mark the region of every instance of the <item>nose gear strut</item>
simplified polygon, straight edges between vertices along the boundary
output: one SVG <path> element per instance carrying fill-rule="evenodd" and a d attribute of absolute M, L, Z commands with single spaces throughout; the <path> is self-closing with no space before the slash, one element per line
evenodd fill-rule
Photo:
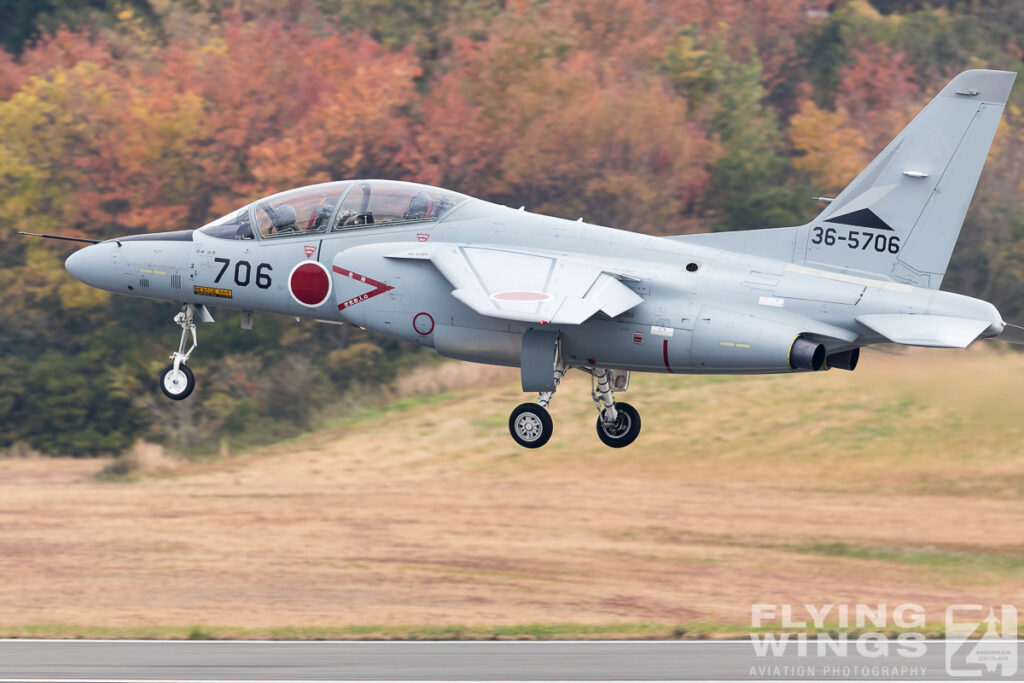
<path fill-rule="evenodd" d="M 173 321 L 180 326 L 182 330 L 178 350 L 169 355 L 172 363 L 163 370 L 160 376 L 160 388 L 167 397 L 176 400 L 183 400 L 191 394 L 195 386 L 195 378 L 190 368 L 185 364 L 198 345 L 196 331 L 195 316 L 197 309 L 195 305 L 186 302 Z M 213 318 L 204 307 L 199 306 L 200 320 L 212 322 Z M 185 350 L 190 336 L 192 341 L 192 345 Z"/>

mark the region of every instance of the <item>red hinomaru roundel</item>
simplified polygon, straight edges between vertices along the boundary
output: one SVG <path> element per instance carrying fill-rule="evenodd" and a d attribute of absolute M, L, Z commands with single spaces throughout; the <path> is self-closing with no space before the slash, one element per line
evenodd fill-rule
<path fill-rule="evenodd" d="M 328 269 L 321 263 L 314 261 L 304 261 L 297 264 L 292 270 L 288 279 L 289 290 L 293 298 L 299 303 L 308 307 L 315 307 L 323 304 L 328 298 L 332 290 L 332 282 Z"/>

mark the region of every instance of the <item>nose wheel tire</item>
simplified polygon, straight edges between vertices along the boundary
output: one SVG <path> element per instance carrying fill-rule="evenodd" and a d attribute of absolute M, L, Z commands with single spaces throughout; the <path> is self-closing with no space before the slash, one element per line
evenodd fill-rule
<path fill-rule="evenodd" d="M 509 419 L 509 428 L 512 438 L 520 445 L 527 448 L 537 448 L 546 444 L 551 437 L 553 430 L 553 422 L 547 410 L 537 403 L 524 403 L 515 408 L 512 412 Z"/>
<path fill-rule="evenodd" d="M 639 434 L 641 427 L 641 420 L 638 411 L 628 403 L 616 402 L 617 419 L 609 424 L 604 421 L 604 410 L 597 420 L 597 433 L 603 443 L 614 448 L 621 448 L 634 442 Z"/>
<path fill-rule="evenodd" d="M 192 392 L 195 386 L 195 378 L 193 373 L 185 364 L 181 363 L 176 370 L 173 363 L 163 370 L 160 376 L 160 387 L 165 396 L 174 400 L 182 400 L 188 397 Z"/>

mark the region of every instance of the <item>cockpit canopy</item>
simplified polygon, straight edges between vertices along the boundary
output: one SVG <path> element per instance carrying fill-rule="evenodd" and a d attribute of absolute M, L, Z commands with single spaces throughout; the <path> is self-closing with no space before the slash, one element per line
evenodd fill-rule
<path fill-rule="evenodd" d="M 230 239 L 254 239 L 257 232 L 263 239 L 318 233 L 333 232 L 438 220 L 470 197 L 454 192 L 419 184 L 385 180 L 362 180 L 325 183 L 286 191 L 254 202 L 201 228 L 202 232 L 212 236 Z"/>

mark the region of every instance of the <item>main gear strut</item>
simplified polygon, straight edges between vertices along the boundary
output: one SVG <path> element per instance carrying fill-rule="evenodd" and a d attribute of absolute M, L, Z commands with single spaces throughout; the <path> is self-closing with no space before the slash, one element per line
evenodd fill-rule
<path fill-rule="evenodd" d="M 602 442 L 609 446 L 619 448 L 631 444 L 639 435 L 641 423 L 638 411 L 628 403 L 615 401 L 612 383 L 613 372 L 604 368 L 594 368 L 590 371 L 592 378 L 592 398 L 599 413 L 597 421 L 597 433 Z"/>
<path fill-rule="evenodd" d="M 553 375 L 552 389 L 538 392 L 537 403 L 522 403 L 512 411 L 509 420 L 509 430 L 513 438 L 518 444 L 527 448 L 538 448 L 548 442 L 553 432 L 553 422 L 547 409 L 561 380 L 568 369 L 562 358 L 560 340 L 555 339 L 552 371 Z"/>

